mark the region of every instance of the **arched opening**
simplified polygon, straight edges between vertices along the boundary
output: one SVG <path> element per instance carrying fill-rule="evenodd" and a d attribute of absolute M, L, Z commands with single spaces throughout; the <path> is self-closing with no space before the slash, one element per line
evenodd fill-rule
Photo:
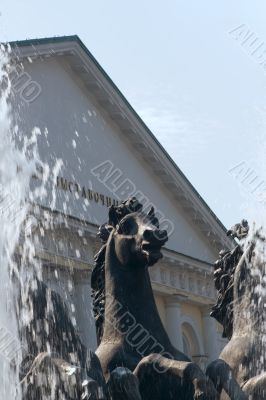
<path fill-rule="evenodd" d="M 183 330 L 182 332 L 183 349 L 184 354 L 191 358 L 192 356 L 191 351 L 191 347 L 190 342 L 185 332 Z"/>
<path fill-rule="evenodd" d="M 193 326 L 189 323 L 187 322 L 183 322 L 182 325 L 182 334 L 183 348 L 183 352 L 192 360 L 196 363 L 202 368 L 204 369 L 205 367 L 206 359 L 205 355 L 201 354 L 200 344 Z"/>
<path fill-rule="evenodd" d="M 200 353 L 200 349 L 197 337 L 193 327 L 187 322 L 183 322 L 182 327 L 183 348 L 184 353 L 191 357 Z"/>

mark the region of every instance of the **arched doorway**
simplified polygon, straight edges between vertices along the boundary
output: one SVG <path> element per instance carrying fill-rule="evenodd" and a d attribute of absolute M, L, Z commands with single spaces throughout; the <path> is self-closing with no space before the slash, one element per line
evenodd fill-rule
<path fill-rule="evenodd" d="M 185 354 L 191 358 L 192 358 L 191 350 L 191 346 L 190 341 L 187 336 L 187 335 L 182 328 L 182 336 L 183 346 L 183 350 L 184 354 Z"/>
<path fill-rule="evenodd" d="M 182 333 L 183 351 L 189 358 L 195 362 L 203 369 L 205 369 L 206 365 L 206 361 L 207 357 L 203 354 L 202 347 L 199 341 L 199 338 L 194 326 L 190 322 L 186 321 L 185 320 L 182 324 Z"/>

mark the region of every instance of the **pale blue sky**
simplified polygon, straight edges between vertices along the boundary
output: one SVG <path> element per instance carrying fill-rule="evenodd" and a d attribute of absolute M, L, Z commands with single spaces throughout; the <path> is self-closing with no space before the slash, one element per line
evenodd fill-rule
<path fill-rule="evenodd" d="M 242 184 L 228 170 L 243 161 L 244 169 L 253 168 L 258 176 L 257 182 L 266 180 L 265 162 L 266 138 L 266 71 L 240 42 L 235 40 L 228 32 L 244 23 L 258 39 L 256 43 L 266 42 L 266 1 L 228 0 L 219 1 L 211 0 L 163 0 L 137 0 L 130 2 L 119 0 L 92 1 L 88 0 L 64 1 L 2 0 L 0 6 L 0 39 L 4 41 L 60 35 L 78 34 L 83 41 L 151 129 L 209 205 L 227 227 L 246 215 L 256 218 L 264 218 L 266 208 L 262 206 L 257 194 L 248 194 L 255 188 L 246 183 Z"/>

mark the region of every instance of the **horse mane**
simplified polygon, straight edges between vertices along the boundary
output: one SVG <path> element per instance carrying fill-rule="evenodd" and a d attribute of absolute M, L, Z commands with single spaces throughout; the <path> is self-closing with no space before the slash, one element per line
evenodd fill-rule
<path fill-rule="evenodd" d="M 100 344 L 103 333 L 105 306 L 105 265 L 106 245 L 110 234 L 113 230 L 126 215 L 136 212 L 141 212 L 143 207 L 135 197 L 133 197 L 123 202 L 118 206 L 111 206 L 109 209 L 109 218 L 108 222 L 100 226 L 97 236 L 99 237 L 102 243 L 102 246 L 94 258 L 94 268 L 91 277 L 91 283 L 93 303 L 93 312 L 95 320 L 97 341 L 98 345 Z M 155 226 L 159 225 L 158 219 L 155 216 L 153 206 L 147 216 Z"/>
<path fill-rule="evenodd" d="M 106 244 L 104 244 L 94 258 L 95 265 L 91 277 L 91 283 L 93 303 L 93 313 L 95 321 L 96 330 L 97 344 L 99 345 L 102 337 L 103 331 L 104 316 L 105 306 L 105 260 Z"/>
<path fill-rule="evenodd" d="M 222 250 L 220 253 L 220 258 L 215 262 L 214 266 L 215 270 L 214 275 L 214 281 L 215 287 L 218 291 L 218 295 L 216 304 L 212 307 L 210 315 L 214 318 L 223 326 L 223 330 L 222 337 L 225 337 L 229 339 L 232 337 L 233 330 L 234 306 L 234 277 L 235 269 L 243 253 L 243 251 L 240 246 L 237 245 L 232 251 L 228 251 Z"/>

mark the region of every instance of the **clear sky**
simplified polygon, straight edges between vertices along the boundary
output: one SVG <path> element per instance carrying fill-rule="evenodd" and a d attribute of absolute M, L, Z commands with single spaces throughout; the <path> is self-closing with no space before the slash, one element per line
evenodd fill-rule
<path fill-rule="evenodd" d="M 209 205 L 227 227 L 246 216 L 265 221 L 266 201 L 266 172 L 265 168 L 266 132 L 266 0 L 200 0 L 136 0 L 129 2 L 122 0 L 86 0 L 66 1 L 0 0 L 0 37 L 2 41 L 18 40 L 52 36 L 77 34 L 100 63 Z"/>

